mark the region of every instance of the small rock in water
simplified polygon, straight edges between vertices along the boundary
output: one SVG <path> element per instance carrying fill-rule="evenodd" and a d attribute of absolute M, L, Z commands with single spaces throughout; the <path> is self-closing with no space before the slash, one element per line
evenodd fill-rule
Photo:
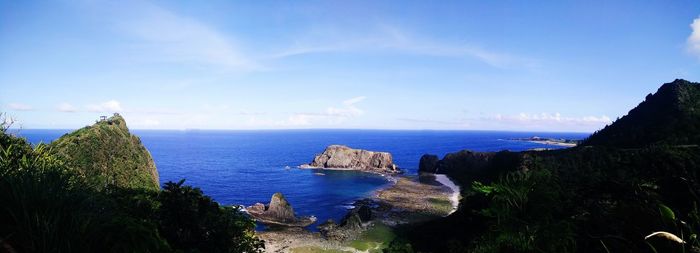
<path fill-rule="evenodd" d="M 247 208 L 246 209 L 251 216 L 263 223 L 290 226 L 304 227 L 316 222 L 316 217 L 312 216 L 304 217 L 297 217 L 291 205 L 280 192 L 273 194 L 270 202 L 267 206 L 261 203 L 257 203 Z"/>

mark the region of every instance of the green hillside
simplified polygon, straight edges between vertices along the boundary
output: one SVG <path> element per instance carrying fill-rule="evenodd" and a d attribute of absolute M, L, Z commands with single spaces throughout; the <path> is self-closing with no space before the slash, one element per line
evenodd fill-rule
<path fill-rule="evenodd" d="M 437 172 L 446 174 L 461 186 L 462 198 L 459 209 L 450 216 L 422 224 L 405 226 L 397 243 L 406 239 L 418 252 L 677 252 L 700 252 L 700 208 L 700 148 L 696 145 L 700 139 L 700 85 L 682 80 L 677 80 L 663 85 L 656 94 L 648 96 L 646 100 L 624 117 L 594 134 L 578 147 L 561 150 L 487 153 L 461 151 L 447 155 L 437 163 Z"/>
<path fill-rule="evenodd" d="M 265 244 L 254 236 L 255 223 L 237 207 L 220 205 L 198 188 L 184 184 L 184 180 L 164 183 L 162 190 L 157 188 L 155 170 L 148 154 L 135 137 L 129 134 L 122 118 L 117 116 L 109 120 L 64 136 L 56 145 L 61 148 L 60 152 L 53 152 L 44 144 L 33 146 L 26 140 L 7 133 L 9 125 L 0 113 L 0 252 L 64 252 L 68 253 L 109 252 L 119 253 L 134 252 L 219 252 L 234 253 L 245 252 L 254 253 L 263 252 Z M 98 178 L 114 178 L 114 184 L 96 185 L 94 179 L 84 174 L 98 175 Z M 111 159 L 103 156 L 112 151 L 117 157 Z M 85 167 L 76 169 L 69 164 L 78 164 Z M 130 175 L 134 176 L 135 182 L 128 181 Z M 88 166 L 90 162 L 100 163 L 95 166 Z M 135 157 L 135 161 L 127 161 L 128 157 Z M 69 155 L 77 160 L 65 159 Z"/>
<path fill-rule="evenodd" d="M 700 84 L 678 79 L 670 83 L 663 84 L 655 94 L 649 94 L 645 100 L 627 114 L 610 125 L 592 135 L 581 144 L 583 145 L 598 145 L 620 147 L 639 147 L 652 144 L 665 145 L 695 145 L 700 144 Z"/>
<path fill-rule="evenodd" d="M 67 162 L 70 167 L 76 169 L 88 178 L 92 178 L 106 185 L 113 185 L 131 188 L 160 189 L 158 173 L 153 160 L 149 152 L 142 144 L 138 137 L 130 133 L 125 121 L 118 113 L 108 119 L 99 121 L 92 125 L 67 134 L 52 142 L 49 146 L 54 153 L 62 160 Z"/>

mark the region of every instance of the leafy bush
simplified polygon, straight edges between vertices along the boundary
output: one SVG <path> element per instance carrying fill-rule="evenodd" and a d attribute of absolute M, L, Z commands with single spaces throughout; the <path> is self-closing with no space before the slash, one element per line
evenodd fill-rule
<path fill-rule="evenodd" d="M 6 134 L 6 127 L 1 125 L 0 133 L 0 251 L 19 252 L 260 252 L 265 245 L 254 236 L 254 223 L 236 208 L 220 206 L 197 188 L 182 185 L 184 181 L 167 183 L 165 189 L 159 192 L 141 188 L 123 188 L 112 185 L 107 187 L 71 168 L 43 145 L 33 148 L 24 140 Z"/>

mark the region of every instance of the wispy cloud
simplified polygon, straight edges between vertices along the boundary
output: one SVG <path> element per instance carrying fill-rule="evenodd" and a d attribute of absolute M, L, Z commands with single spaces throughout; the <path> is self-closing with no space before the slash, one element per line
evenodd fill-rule
<path fill-rule="evenodd" d="M 359 97 L 350 98 L 345 100 L 340 103 L 343 106 L 332 106 L 321 112 L 313 112 L 293 113 L 283 120 L 275 120 L 263 118 L 256 116 L 250 117 L 247 122 L 247 125 L 251 126 L 272 127 L 288 127 L 311 126 L 321 126 L 336 125 L 345 122 L 350 119 L 364 115 L 365 111 L 357 107 L 357 104 L 365 100 L 366 96 L 357 96 Z"/>
<path fill-rule="evenodd" d="M 691 34 L 687 40 L 688 51 L 700 57 L 700 17 L 697 18 L 690 24 L 691 30 Z"/>
<path fill-rule="evenodd" d="M 87 110 L 91 112 L 105 112 L 109 113 L 114 112 L 121 112 L 124 110 L 123 109 L 120 102 L 116 100 L 111 100 L 98 104 L 92 104 L 87 106 Z"/>
<path fill-rule="evenodd" d="M 592 124 L 611 123 L 611 118 L 605 115 L 599 116 L 569 117 L 564 117 L 559 113 L 543 113 L 535 114 L 521 113 L 517 115 L 507 115 L 497 114 L 491 117 L 487 117 L 486 119 L 508 122 L 531 123 L 552 123 L 575 124 Z"/>
<path fill-rule="evenodd" d="M 430 124 L 445 125 L 459 127 L 467 127 L 470 125 L 467 121 L 463 120 L 456 120 L 452 121 L 448 120 L 439 120 L 429 119 L 407 118 L 397 118 L 397 120 L 406 122 L 417 123 L 425 123 Z"/>
<path fill-rule="evenodd" d="M 146 59 L 158 61 L 219 67 L 225 70 L 238 71 L 248 71 L 260 68 L 260 66 L 244 54 L 238 47 L 232 38 L 213 27 L 190 17 L 178 14 L 163 8 L 146 2 L 137 1 L 131 3 L 139 6 L 130 9 L 129 19 L 119 21 L 119 26 L 123 32 L 135 39 L 135 49 L 139 50 Z"/>
<path fill-rule="evenodd" d="M 359 34 L 348 33 L 341 35 L 331 32 L 326 33 L 316 32 L 307 39 L 298 40 L 295 45 L 271 56 L 271 58 L 282 58 L 309 54 L 339 52 L 372 51 L 391 51 L 409 54 L 442 57 L 475 59 L 491 66 L 500 68 L 519 67 L 531 68 L 538 64 L 537 60 L 525 57 L 517 56 L 511 54 L 489 50 L 469 43 L 451 43 L 431 39 L 406 33 L 397 27 L 388 25 L 380 25 L 375 29 L 368 29 Z"/>
<path fill-rule="evenodd" d="M 482 130 L 498 130 L 521 131 L 581 131 L 588 132 L 599 129 L 607 124 L 612 122 L 611 118 L 605 115 L 597 116 L 584 116 L 578 117 L 568 116 L 564 116 L 560 113 L 522 113 L 509 115 L 507 114 L 496 114 L 473 117 L 465 117 L 454 119 L 407 118 L 397 118 L 396 120 L 418 124 L 426 128 L 435 129 L 459 129 Z"/>
<path fill-rule="evenodd" d="M 64 103 L 66 102 L 59 104 L 56 109 L 60 112 L 68 112 L 72 113 L 73 112 L 77 112 L 78 110 L 76 107 L 69 103 Z"/>
<path fill-rule="evenodd" d="M 485 129 L 529 130 L 542 130 L 549 131 L 553 130 L 562 131 L 591 131 L 599 129 L 607 124 L 611 124 L 612 120 L 609 116 L 604 115 L 598 116 L 582 116 L 578 117 L 568 116 L 563 116 L 559 113 L 548 113 L 520 113 L 516 115 L 509 115 L 497 114 L 480 118 L 480 124 L 486 125 Z"/>
<path fill-rule="evenodd" d="M 20 103 L 10 103 L 7 105 L 9 109 L 17 111 L 31 111 L 35 109 L 30 105 L 21 103 Z"/>

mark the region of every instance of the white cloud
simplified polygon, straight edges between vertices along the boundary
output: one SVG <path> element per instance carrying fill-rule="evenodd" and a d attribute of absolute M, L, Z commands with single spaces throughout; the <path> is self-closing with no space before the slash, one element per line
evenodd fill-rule
<path fill-rule="evenodd" d="M 302 126 L 311 125 L 314 115 L 304 114 L 295 114 L 290 116 L 286 122 L 281 122 L 280 125 L 298 126 Z"/>
<path fill-rule="evenodd" d="M 352 98 L 343 101 L 342 103 L 347 106 L 352 106 L 352 105 L 360 102 L 366 99 L 366 96 L 360 96 Z"/>
<path fill-rule="evenodd" d="M 552 123 L 575 124 L 593 124 L 610 123 L 611 119 L 607 116 L 603 115 L 598 117 L 598 116 L 570 117 L 562 117 L 560 113 L 542 113 L 536 114 L 520 113 L 517 115 L 505 115 L 497 114 L 490 118 L 491 119 L 499 121 L 511 122 L 528 123 Z"/>
<path fill-rule="evenodd" d="M 57 106 L 57 110 L 61 112 L 77 112 L 77 108 L 70 104 L 65 102 L 63 103 L 62 103 Z"/>
<path fill-rule="evenodd" d="M 31 106 L 26 104 L 18 103 L 10 103 L 9 105 L 8 103 L 8 108 L 12 110 L 19 111 L 31 111 L 35 109 Z"/>
<path fill-rule="evenodd" d="M 478 120 L 479 125 L 487 129 L 525 130 L 563 131 L 591 131 L 596 130 L 612 122 L 611 118 L 605 115 L 597 116 L 583 116 L 579 117 L 563 116 L 559 113 L 548 113 L 520 113 L 516 115 L 508 115 L 496 114 L 492 116 L 483 117 Z"/>
<path fill-rule="evenodd" d="M 690 26 L 692 31 L 691 34 L 687 40 L 688 48 L 688 49 L 691 53 L 695 54 L 700 57 L 700 17 L 699 17 L 694 20 Z"/>
<path fill-rule="evenodd" d="M 116 112 L 122 112 L 123 110 L 119 101 L 113 100 L 111 100 L 98 104 L 87 105 L 87 110 L 91 112 L 105 112 L 109 113 Z"/>
<path fill-rule="evenodd" d="M 457 58 L 468 58 L 475 59 L 491 66 L 500 68 L 517 67 L 523 67 L 530 68 L 537 65 L 536 60 L 504 53 L 491 51 L 468 43 L 448 43 L 418 36 L 409 35 L 397 27 L 386 25 L 380 25 L 375 29 L 367 29 L 358 34 L 348 32 L 339 36 L 334 32 L 316 32 L 303 39 L 297 41 L 294 46 L 271 56 L 271 58 L 279 58 L 318 53 L 364 51 L 392 51 L 417 55 Z M 330 30 L 343 30 L 335 28 Z"/>
<path fill-rule="evenodd" d="M 409 122 L 417 124 L 429 129 L 459 129 L 482 130 L 530 131 L 562 131 L 591 132 L 601 128 L 612 121 L 607 115 L 595 116 L 582 116 L 578 117 L 568 116 L 564 116 L 560 113 L 545 113 L 521 113 L 508 115 L 504 114 L 499 114 L 485 115 L 474 117 L 465 117 L 450 119 L 432 119 L 410 118 L 397 118 L 396 120 Z"/>
<path fill-rule="evenodd" d="M 282 120 L 275 120 L 263 118 L 253 115 L 248 120 L 246 123 L 248 126 L 259 127 L 289 127 L 312 126 L 320 127 L 325 126 L 336 125 L 345 122 L 350 119 L 358 117 L 364 114 L 364 111 L 358 108 L 356 105 L 366 99 L 365 95 L 352 98 L 341 101 L 342 106 L 336 107 L 329 107 L 324 111 L 320 112 L 302 113 L 294 113 Z"/>
<path fill-rule="evenodd" d="M 168 62 L 213 66 L 217 66 L 226 70 L 241 71 L 257 70 L 260 66 L 244 55 L 231 38 L 208 25 L 192 18 L 180 15 L 155 5 L 138 1 L 134 4 L 139 4 L 138 8 L 130 8 L 131 13 L 123 20 L 119 20 L 120 28 L 138 40 L 135 45 L 145 59 Z"/>
<path fill-rule="evenodd" d="M 339 117 L 343 118 L 347 118 L 361 116 L 365 112 L 354 105 L 362 101 L 367 97 L 363 96 L 356 97 L 342 101 L 343 107 L 328 107 L 325 112 L 325 117 L 326 116 Z"/>

